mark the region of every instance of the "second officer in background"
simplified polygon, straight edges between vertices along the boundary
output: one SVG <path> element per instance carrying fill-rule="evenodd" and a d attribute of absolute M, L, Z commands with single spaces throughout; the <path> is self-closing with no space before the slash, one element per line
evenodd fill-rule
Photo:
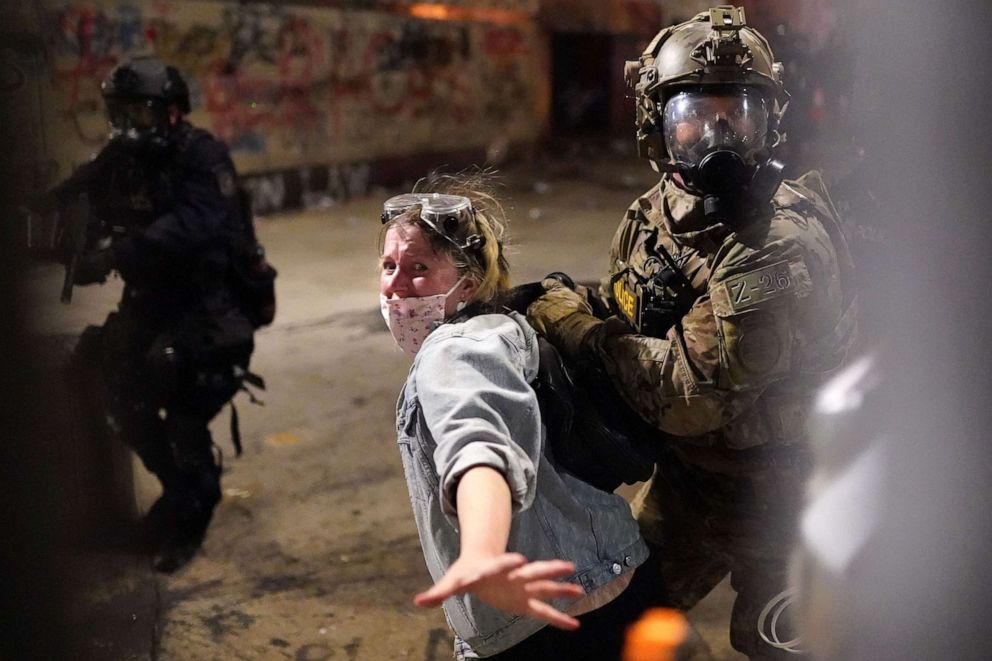
<path fill-rule="evenodd" d="M 85 194 L 92 212 L 86 251 L 79 256 L 73 275 L 76 285 L 103 283 L 113 270 L 125 283 L 122 300 L 103 325 L 86 328 L 73 355 L 74 373 L 83 380 L 76 390 L 89 399 L 90 412 L 106 424 L 106 431 L 127 443 L 162 483 L 162 494 L 145 518 L 156 553 L 156 568 L 169 572 L 185 564 L 199 547 L 220 496 L 220 468 L 207 424 L 242 386 L 252 352 L 254 328 L 270 321 L 275 306 L 271 288 L 274 272 L 265 263 L 254 236 L 250 214 L 239 201 L 235 170 L 226 146 L 206 131 L 191 126 L 183 117 L 190 111 L 189 90 L 178 70 L 153 57 L 140 57 L 116 66 L 101 85 L 111 127 L 111 139 L 98 155 L 49 193 L 46 205 L 66 207 Z"/>

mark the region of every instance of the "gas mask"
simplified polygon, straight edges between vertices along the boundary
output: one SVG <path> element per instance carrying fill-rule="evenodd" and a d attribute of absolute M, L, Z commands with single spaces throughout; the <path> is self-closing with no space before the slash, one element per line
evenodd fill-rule
<path fill-rule="evenodd" d="M 713 220 L 726 221 L 747 208 L 756 208 L 768 202 L 782 180 L 782 164 L 768 157 L 769 115 L 765 100 L 758 92 L 743 86 L 726 86 L 707 90 L 691 89 L 678 92 L 665 103 L 662 121 L 665 145 L 676 169 L 688 190 L 703 197 L 705 215 Z"/>
<path fill-rule="evenodd" d="M 168 112 L 162 100 L 151 98 L 127 98 L 109 97 L 105 100 L 111 140 L 116 140 L 133 147 L 147 149 L 164 148 L 168 143 Z"/>

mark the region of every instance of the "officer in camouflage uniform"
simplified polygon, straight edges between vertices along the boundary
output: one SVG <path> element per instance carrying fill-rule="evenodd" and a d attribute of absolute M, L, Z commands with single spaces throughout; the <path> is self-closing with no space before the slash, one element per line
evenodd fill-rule
<path fill-rule="evenodd" d="M 773 151 L 782 138 L 776 131 L 786 98 L 780 70 L 764 37 L 745 24 L 742 8 L 718 7 L 659 33 L 637 62 L 628 63 L 627 78 L 636 91 L 639 151 L 663 174 L 659 183 L 630 206 L 614 238 L 610 254 L 610 275 L 601 288 L 614 316 L 597 318 L 584 298 L 554 280 L 545 280 L 546 293 L 528 308 L 528 319 L 568 360 L 597 359 L 624 401 L 657 431 L 658 458 L 654 476 L 635 502 L 643 533 L 651 545 L 660 585 L 673 606 L 689 610 L 729 572 L 737 594 L 731 622 L 732 646 L 755 659 L 786 657 L 798 647 L 785 609 L 771 632 L 771 612 L 783 604 L 787 567 L 810 460 L 806 424 L 815 388 L 842 364 L 853 342 L 855 305 L 851 261 L 833 208 L 817 172 L 784 182 Z"/>
<path fill-rule="evenodd" d="M 164 492 L 145 517 L 159 570 L 171 571 L 186 563 L 198 549 L 220 495 L 220 470 L 207 424 L 240 388 L 253 348 L 253 328 L 231 286 L 231 243 L 244 221 L 237 194 L 234 167 L 224 143 L 182 119 L 190 110 L 188 87 L 176 69 L 155 58 L 143 57 L 118 65 L 101 84 L 111 126 L 111 140 L 97 156 L 47 195 L 48 207 L 71 205 L 85 193 L 93 211 L 88 249 L 75 268 L 75 285 L 102 283 L 113 270 L 123 278 L 125 286 L 121 303 L 101 327 L 89 326 L 83 334 L 73 356 L 78 391 L 99 411 L 113 434 L 129 444 L 161 482 Z"/>

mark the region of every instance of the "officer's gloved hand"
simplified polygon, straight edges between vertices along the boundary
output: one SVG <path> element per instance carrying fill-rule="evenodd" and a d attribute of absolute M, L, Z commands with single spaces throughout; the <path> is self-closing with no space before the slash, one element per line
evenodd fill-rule
<path fill-rule="evenodd" d="M 581 354 L 582 345 L 589 334 L 604 322 L 594 316 L 592 309 L 583 295 L 566 286 L 559 278 L 549 277 L 541 282 L 546 292 L 530 305 L 527 310 L 527 318 L 529 323 L 567 357 L 578 358 Z"/>
<path fill-rule="evenodd" d="M 606 319 L 610 314 L 609 306 L 599 295 L 596 290 L 584 285 L 576 284 L 572 278 L 563 272 L 554 272 L 545 276 L 545 280 L 549 279 L 553 279 L 557 280 L 566 287 L 574 291 L 578 294 L 588 303 L 592 310 L 593 315 L 601 319 Z"/>
<path fill-rule="evenodd" d="M 97 283 L 104 283 L 113 267 L 111 254 L 108 249 L 91 251 L 82 255 L 76 265 L 73 275 L 73 282 L 77 285 L 85 285 Z"/>

